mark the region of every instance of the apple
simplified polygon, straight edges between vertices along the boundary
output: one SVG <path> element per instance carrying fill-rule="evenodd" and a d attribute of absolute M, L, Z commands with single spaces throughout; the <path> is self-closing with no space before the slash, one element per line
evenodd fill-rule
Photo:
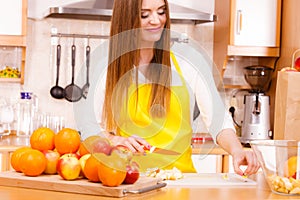
<path fill-rule="evenodd" d="M 44 171 L 45 174 L 56 174 L 57 172 L 57 167 L 56 169 L 59 158 L 60 160 L 60 155 L 57 151 L 49 150 L 45 150 L 43 151 L 42 151 L 45 156 L 45 157 L 47 161 L 46 167 Z"/>
<path fill-rule="evenodd" d="M 297 71 L 300 71 L 300 57 L 298 57 L 295 62 L 295 69 L 297 69 Z"/>
<path fill-rule="evenodd" d="M 295 172 L 293 176 L 290 176 L 295 179 L 297 179 L 297 174 L 299 174 L 299 172 L 296 172 L 296 174 Z"/>
<path fill-rule="evenodd" d="M 92 151 L 90 152 L 95 153 L 103 153 L 107 155 L 110 155 L 111 153 L 111 151 L 113 147 L 108 139 L 101 137 L 97 138 L 92 144 Z"/>
<path fill-rule="evenodd" d="M 92 155 L 90 154 L 86 154 L 82 156 L 81 156 L 79 160 L 81 168 L 81 171 L 80 176 L 85 177 L 84 173 L 83 172 L 84 167 L 87 159 Z"/>
<path fill-rule="evenodd" d="M 114 152 L 118 154 L 119 154 L 120 157 L 124 159 L 128 162 L 130 162 L 132 160 L 133 156 L 132 150 L 131 152 L 130 149 L 127 147 L 123 145 L 117 145 L 113 147 L 112 146 L 111 153 Z"/>
<path fill-rule="evenodd" d="M 126 166 L 126 171 L 127 171 L 125 179 L 123 182 L 123 183 L 128 184 L 132 184 L 136 182 L 139 178 L 140 175 L 139 171 L 139 167 L 137 163 L 136 162 L 132 162 Z"/>
<path fill-rule="evenodd" d="M 80 174 L 81 170 L 81 166 L 78 157 L 78 155 L 74 153 L 69 153 L 62 155 L 58 161 L 57 166 L 57 171 L 58 173 L 63 179 L 68 180 L 74 180 L 78 178 Z"/>
<path fill-rule="evenodd" d="M 285 67 L 283 68 L 279 71 L 292 72 L 297 72 L 297 69 L 290 67 Z"/>

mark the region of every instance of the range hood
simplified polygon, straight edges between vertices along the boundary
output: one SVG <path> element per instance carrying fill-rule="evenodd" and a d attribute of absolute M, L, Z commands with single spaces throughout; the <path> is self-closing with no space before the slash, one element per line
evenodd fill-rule
<path fill-rule="evenodd" d="M 102 20 L 109 21 L 112 14 L 113 0 L 87 0 L 79 2 L 60 6 L 52 7 L 48 8 L 44 15 L 45 18 L 51 17 L 52 18 L 66 18 L 73 19 L 96 20 Z M 217 16 L 213 14 L 202 12 L 188 8 L 177 5 L 173 3 L 169 3 L 170 9 L 170 17 L 172 23 L 191 23 L 196 24 L 209 22 L 213 22 L 217 20 Z"/>

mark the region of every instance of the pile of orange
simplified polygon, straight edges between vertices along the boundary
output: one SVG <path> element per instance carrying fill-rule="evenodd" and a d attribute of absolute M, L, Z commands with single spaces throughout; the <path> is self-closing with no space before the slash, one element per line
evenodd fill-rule
<path fill-rule="evenodd" d="M 54 142 L 56 150 L 62 155 L 62 154 L 71 153 L 76 153 L 78 150 L 80 146 L 81 141 L 79 133 L 76 130 L 68 128 L 65 128 L 61 130 L 55 135 Z"/>
<path fill-rule="evenodd" d="M 66 153 L 76 153 L 79 149 L 80 143 L 81 143 L 79 134 L 76 130 L 69 128 L 65 128 L 60 131 L 56 134 L 49 128 L 44 127 L 40 127 L 35 130 L 30 137 L 30 146 L 26 147 L 21 147 L 14 151 L 11 157 L 11 165 L 13 169 L 17 172 L 21 172 L 28 176 L 37 176 L 43 173 L 46 167 L 47 160 L 43 152 L 49 150 L 56 150 L 62 155 Z"/>

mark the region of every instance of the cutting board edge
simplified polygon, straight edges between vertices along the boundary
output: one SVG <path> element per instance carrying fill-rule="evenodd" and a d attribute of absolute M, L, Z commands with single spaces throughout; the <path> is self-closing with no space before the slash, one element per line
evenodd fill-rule
<path fill-rule="evenodd" d="M 0 172 L 0 185 L 10 187 L 17 187 L 21 188 L 42 190 L 51 191 L 71 193 L 90 195 L 112 197 L 123 197 L 133 195 L 129 193 L 123 193 L 124 189 L 129 190 L 136 190 L 151 186 L 160 182 L 161 182 L 161 179 L 149 178 L 148 182 L 138 180 L 137 184 L 123 185 L 118 186 L 120 187 L 112 187 L 104 186 L 100 183 L 92 183 L 85 179 L 71 181 L 63 180 L 58 180 L 59 182 L 50 181 L 48 182 L 44 180 L 38 179 L 35 180 L 35 178 L 42 178 L 40 177 L 28 177 L 22 174 L 17 172 L 12 171 L 10 172 Z M 82 186 L 75 183 L 85 183 L 89 185 Z M 49 175 L 52 176 L 59 176 L 57 175 Z"/>

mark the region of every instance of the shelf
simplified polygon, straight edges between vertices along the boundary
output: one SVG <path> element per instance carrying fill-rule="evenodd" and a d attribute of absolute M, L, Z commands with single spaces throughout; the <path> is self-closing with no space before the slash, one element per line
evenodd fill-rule
<path fill-rule="evenodd" d="M 280 48 L 278 47 L 266 47 L 242 46 L 237 46 L 229 45 L 227 51 L 228 49 L 227 55 L 230 56 L 244 56 L 265 57 L 279 57 L 280 55 Z"/>
<path fill-rule="evenodd" d="M 10 36 L 6 35 L 0 35 L 0 42 L 1 46 L 10 46 L 25 47 L 26 45 L 26 36 L 16 36 L 8 35 Z"/>
<path fill-rule="evenodd" d="M 0 78 L 0 84 L 1 82 L 10 83 L 21 83 L 22 81 L 22 79 L 20 78 Z"/>
<path fill-rule="evenodd" d="M 247 85 L 224 85 L 224 87 L 223 85 L 224 89 L 240 89 L 247 90 L 251 89 L 251 87 Z"/>

